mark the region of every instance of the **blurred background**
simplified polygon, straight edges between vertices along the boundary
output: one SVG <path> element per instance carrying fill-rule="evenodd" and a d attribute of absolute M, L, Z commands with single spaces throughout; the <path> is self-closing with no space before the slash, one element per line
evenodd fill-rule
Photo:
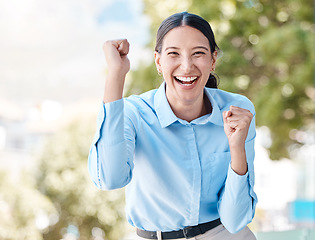
<path fill-rule="evenodd" d="M 108 39 L 127 37 L 131 45 L 131 70 L 127 78 L 125 95 L 137 94 L 159 86 L 163 80 L 157 74 L 153 61 L 153 52 L 156 31 L 161 21 L 173 13 L 187 11 L 200 15 L 210 22 L 221 50 L 216 72 L 220 77 L 220 88 L 245 95 L 253 102 L 256 108 L 257 133 L 255 166 L 256 178 L 255 190 L 259 199 L 255 217 L 250 226 L 259 240 L 268 239 L 315 239 L 315 141 L 314 104 L 315 100 L 314 75 L 314 9 L 312 0 L 226 0 L 216 1 L 194 0 L 58 0 L 0 0 L 0 240 L 36 240 L 45 239 L 49 240 L 64 239 L 97 240 L 136 239 L 133 229 L 126 223 L 124 209 L 124 189 L 106 192 L 97 190 L 88 176 L 87 167 L 87 158 L 96 125 L 96 117 L 101 104 L 106 70 L 106 65 L 102 50 L 103 42 Z"/>

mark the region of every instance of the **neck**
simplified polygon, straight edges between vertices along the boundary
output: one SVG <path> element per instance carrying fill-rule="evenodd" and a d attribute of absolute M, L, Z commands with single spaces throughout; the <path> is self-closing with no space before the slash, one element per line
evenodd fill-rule
<path fill-rule="evenodd" d="M 172 101 L 172 102 L 168 99 L 170 105 L 172 110 L 177 117 L 186 121 L 191 122 L 191 121 L 207 114 L 211 113 L 212 111 L 211 103 L 210 102 L 205 93 L 199 99 L 191 103 L 184 102 L 180 101 Z"/>

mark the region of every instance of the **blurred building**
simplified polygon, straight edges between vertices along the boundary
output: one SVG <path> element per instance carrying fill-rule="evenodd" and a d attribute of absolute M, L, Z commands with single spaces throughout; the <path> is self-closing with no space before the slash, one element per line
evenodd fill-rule
<path fill-rule="evenodd" d="M 0 112 L 0 170 L 9 171 L 12 178 L 18 178 L 20 170 L 25 169 L 33 169 L 35 163 L 34 159 L 35 157 L 35 153 L 40 150 L 44 142 L 46 136 L 53 133 L 58 126 L 55 121 L 61 116 L 62 107 L 60 103 L 49 100 L 45 100 L 39 103 L 34 106 L 30 106 L 23 108 L 8 100 L 4 101 L 2 98 Z"/>
<path fill-rule="evenodd" d="M 298 150 L 296 158 L 298 165 L 297 169 L 298 173 L 297 184 L 298 184 L 297 193 L 297 198 L 289 204 L 290 214 L 289 218 L 291 222 L 295 225 L 300 228 L 315 228 L 315 150 L 314 152 L 315 146 L 314 136 L 310 132 L 305 134 L 311 136 L 308 141 L 306 141 L 302 148 Z"/>
<path fill-rule="evenodd" d="M 267 150 L 263 147 L 268 141 L 268 131 L 263 128 L 257 130 L 255 167 L 256 179 L 255 190 L 258 196 L 258 201 L 256 213 L 253 223 L 254 227 L 258 229 L 262 232 L 269 232 L 290 231 L 296 229 L 310 229 L 315 228 L 315 165 L 314 152 L 315 146 L 313 140 L 306 143 L 302 147 L 297 149 L 293 155 L 293 159 L 285 159 L 274 161 L 269 159 Z"/>

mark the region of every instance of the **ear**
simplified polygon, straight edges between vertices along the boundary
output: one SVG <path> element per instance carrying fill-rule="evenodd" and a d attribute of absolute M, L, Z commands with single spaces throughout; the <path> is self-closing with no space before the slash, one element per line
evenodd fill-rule
<path fill-rule="evenodd" d="M 154 56 L 156 67 L 158 72 L 162 72 L 160 60 L 161 58 L 161 54 L 156 51 L 154 52 Z"/>
<path fill-rule="evenodd" d="M 217 51 L 215 51 L 210 55 L 212 55 L 212 59 L 211 70 L 212 68 L 214 72 L 214 70 L 216 65 L 217 55 L 218 54 Z"/>

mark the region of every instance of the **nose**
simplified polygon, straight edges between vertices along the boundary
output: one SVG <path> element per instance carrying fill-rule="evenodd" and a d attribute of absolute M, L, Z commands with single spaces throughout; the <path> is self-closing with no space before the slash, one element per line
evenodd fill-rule
<path fill-rule="evenodd" d="M 182 57 L 181 62 L 181 69 L 185 72 L 183 73 L 187 73 L 191 72 L 192 69 L 194 64 L 193 63 L 192 59 L 190 59 L 192 58 L 188 56 L 186 57 Z"/>

